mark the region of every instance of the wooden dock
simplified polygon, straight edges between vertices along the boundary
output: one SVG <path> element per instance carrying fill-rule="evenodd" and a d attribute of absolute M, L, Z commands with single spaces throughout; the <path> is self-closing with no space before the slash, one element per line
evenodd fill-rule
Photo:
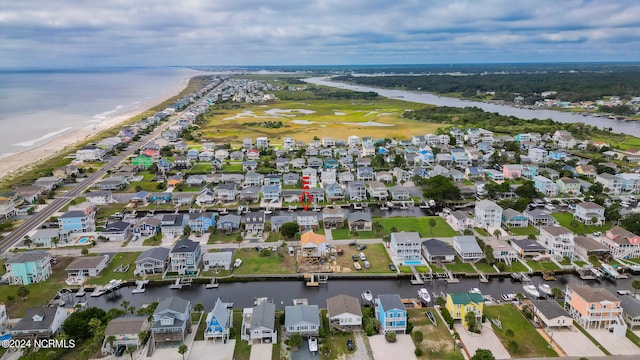
<path fill-rule="evenodd" d="M 422 285 L 424 284 L 424 280 L 423 280 L 421 275 L 420 275 L 415 267 L 416 266 L 411 265 L 410 268 L 413 274 L 413 278 L 411 280 L 412 285 Z"/>

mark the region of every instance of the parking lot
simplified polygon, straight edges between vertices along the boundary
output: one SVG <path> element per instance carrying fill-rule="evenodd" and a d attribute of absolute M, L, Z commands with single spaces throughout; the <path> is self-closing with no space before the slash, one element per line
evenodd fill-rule
<path fill-rule="evenodd" d="M 557 343 L 568 356 L 603 356 L 605 355 L 594 343 L 578 330 L 575 327 L 570 330 L 568 329 L 546 330 L 547 334 Z"/>
<path fill-rule="evenodd" d="M 616 336 L 611 333 L 605 329 L 590 329 L 586 331 L 598 342 L 607 350 L 613 355 L 638 355 L 638 347 L 634 344 L 627 338 L 624 336 Z"/>
<path fill-rule="evenodd" d="M 460 324 L 456 324 L 455 329 L 459 334 L 462 342 L 471 356 L 475 353 L 477 349 L 487 349 L 491 351 L 496 359 L 511 359 L 511 356 L 502 344 L 499 339 L 495 334 L 491 326 L 483 326 L 481 334 L 471 333 Z"/>

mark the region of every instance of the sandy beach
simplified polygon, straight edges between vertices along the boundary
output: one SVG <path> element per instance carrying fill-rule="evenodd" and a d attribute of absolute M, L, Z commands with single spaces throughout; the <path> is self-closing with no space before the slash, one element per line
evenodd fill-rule
<path fill-rule="evenodd" d="M 186 88 L 191 78 L 198 75 L 193 74 L 184 76 L 181 83 L 170 89 L 163 95 L 141 104 L 136 108 L 124 113 L 104 119 L 98 123 L 86 126 L 53 138 L 48 142 L 37 147 L 0 159 L 0 178 L 3 178 L 31 170 L 35 165 L 43 163 L 48 159 L 64 151 L 65 148 L 79 143 L 100 132 L 117 126 L 176 95 Z"/>

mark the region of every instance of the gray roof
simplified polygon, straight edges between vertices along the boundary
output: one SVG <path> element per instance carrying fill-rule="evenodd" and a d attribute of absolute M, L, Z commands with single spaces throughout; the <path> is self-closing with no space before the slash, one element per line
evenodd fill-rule
<path fill-rule="evenodd" d="M 293 216 L 289 215 L 282 215 L 278 216 L 271 216 L 270 221 L 272 225 L 277 224 L 275 225 L 279 225 L 290 222 L 294 222 L 294 220 Z"/>
<path fill-rule="evenodd" d="M 92 268 L 96 268 L 101 262 L 105 261 L 105 256 L 85 256 L 81 257 L 77 257 L 64 269 L 67 270 L 85 269 Z"/>
<path fill-rule="evenodd" d="M 102 232 L 104 233 L 115 232 L 121 232 L 125 230 L 130 227 L 131 227 L 131 223 L 120 221 L 116 221 L 118 222 L 111 223 L 106 226 Z"/>
<path fill-rule="evenodd" d="M 228 327 L 229 323 L 229 310 L 227 309 L 227 305 L 220 300 L 220 298 L 217 298 L 216 302 L 212 311 L 211 312 L 213 315 L 218 321 L 220 325 L 224 328 Z"/>
<path fill-rule="evenodd" d="M 547 250 L 545 247 L 533 240 L 527 239 L 513 239 L 512 242 L 514 244 L 525 251 L 534 251 L 543 252 Z"/>
<path fill-rule="evenodd" d="M 420 237 L 419 233 L 415 232 L 393 232 L 395 233 L 391 233 L 391 240 L 396 242 L 397 243 L 417 242 L 420 241 Z"/>
<path fill-rule="evenodd" d="M 139 262 L 149 258 L 152 259 L 161 261 L 165 261 L 166 260 L 170 250 L 166 248 L 160 247 L 154 247 L 143 252 L 138 256 L 135 262 Z"/>
<path fill-rule="evenodd" d="M 230 263 L 233 257 L 233 250 L 229 250 L 227 251 L 223 251 L 207 252 L 202 256 L 208 260 L 221 261 L 225 261 Z"/>
<path fill-rule="evenodd" d="M 434 239 L 430 239 L 422 242 L 422 247 L 426 248 L 429 255 L 436 256 L 447 256 L 451 255 L 451 256 L 455 255 L 453 248 L 444 242 L 440 240 Z"/>
<path fill-rule="evenodd" d="M 536 308 L 548 319 L 553 319 L 562 316 L 570 317 L 569 313 L 557 302 L 554 300 L 531 300 L 532 305 Z"/>
<path fill-rule="evenodd" d="M 183 238 L 175 244 L 175 245 L 171 251 L 171 253 L 186 253 L 193 252 L 200 246 L 199 242 L 195 242 L 187 238 Z"/>
<path fill-rule="evenodd" d="M 79 218 L 86 217 L 86 214 L 82 211 L 67 211 L 59 217 L 59 219 L 70 218 Z"/>
<path fill-rule="evenodd" d="M 137 334 L 144 330 L 143 327 L 148 318 L 147 316 L 121 316 L 110 321 L 106 328 L 104 332 L 105 336 L 113 335 L 128 334 Z"/>
<path fill-rule="evenodd" d="M 317 305 L 297 305 L 295 306 L 286 306 L 285 311 L 285 326 L 290 327 L 288 326 L 293 325 L 302 321 L 308 322 L 308 323 L 320 325 L 319 310 Z"/>
<path fill-rule="evenodd" d="M 47 256 L 47 251 L 43 250 L 37 250 L 31 251 L 26 252 L 18 253 L 12 256 L 7 260 L 6 264 L 17 263 L 22 263 L 35 262 L 41 260 Z"/>
<path fill-rule="evenodd" d="M 179 313 L 184 313 L 189 305 L 189 301 L 176 296 L 165 299 L 159 303 L 154 312 L 154 315 L 159 314 L 167 310 L 170 310 Z"/>
<path fill-rule="evenodd" d="M 52 325 L 54 319 L 58 309 L 58 307 L 55 306 L 51 307 L 40 307 L 30 308 L 26 310 L 24 315 L 20 321 L 12 327 L 11 331 L 23 331 L 46 330 Z M 33 321 L 33 317 L 37 314 L 43 318 L 42 321 Z"/>
<path fill-rule="evenodd" d="M 347 217 L 350 222 L 357 221 L 366 221 L 368 222 L 372 221 L 370 212 L 352 212 L 354 213 L 350 213 Z"/>
<path fill-rule="evenodd" d="M 523 216 L 522 213 L 510 208 L 506 208 L 508 209 L 503 210 L 503 216 L 508 219 L 518 216 Z"/>
<path fill-rule="evenodd" d="M 558 236 L 566 234 L 570 234 L 573 232 L 572 231 L 564 227 L 560 226 L 543 226 L 542 228 L 541 226 L 541 231 L 543 230 L 553 236 Z"/>
<path fill-rule="evenodd" d="M 452 213 L 450 214 L 458 220 L 460 220 L 470 218 L 467 214 L 461 211 L 457 210 L 457 211 L 450 212 Z"/>
<path fill-rule="evenodd" d="M 232 214 L 229 214 L 227 215 L 220 216 L 219 220 L 218 218 L 218 224 L 220 224 L 226 222 L 238 223 L 238 225 L 241 221 L 241 216 Z"/>
<path fill-rule="evenodd" d="M 482 250 L 478 244 L 475 236 L 455 236 L 454 241 L 458 243 L 463 252 L 468 253 L 482 253 Z"/>
<path fill-rule="evenodd" d="M 275 312 L 276 306 L 272 302 L 264 301 L 254 307 L 251 319 L 251 328 L 254 329 L 258 327 L 265 327 L 271 329 L 275 329 Z"/>
<path fill-rule="evenodd" d="M 400 295 L 396 294 L 383 294 L 378 296 L 378 304 L 382 307 L 383 311 L 387 311 L 392 309 L 396 309 L 405 310 L 405 308 L 402 302 Z"/>
<path fill-rule="evenodd" d="M 624 313 L 628 314 L 630 317 L 634 318 L 640 316 L 640 300 L 636 299 L 630 295 L 625 295 L 620 297 L 621 306 L 622 306 Z"/>
<path fill-rule="evenodd" d="M 588 251 L 603 251 L 608 252 L 609 250 L 607 246 L 591 238 L 584 236 L 574 236 L 574 242 L 576 247 L 580 247 Z"/>
<path fill-rule="evenodd" d="M 359 301 L 357 298 L 342 294 L 327 299 L 327 305 L 328 313 L 329 317 L 331 317 L 346 313 L 362 317 L 362 313 Z"/>

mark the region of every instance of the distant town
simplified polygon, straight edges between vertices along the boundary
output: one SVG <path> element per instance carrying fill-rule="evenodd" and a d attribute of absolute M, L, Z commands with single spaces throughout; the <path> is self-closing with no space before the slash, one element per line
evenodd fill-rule
<path fill-rule="evenodd" d="M 335 132 L 318 120 L 308 120 L 322 106 L 308 99 L 294 100 L 311 87 L 278 77 L 262 80 L 249 77 L 207 75 L 208 85 L 170 106 L 67 155 L 66 164 L 1 194 L 3 284 L 0 289 L 0 327 L 8 344 L 16 344 L 3 355 L 33 359 L 50 358 L 45 347 L 36 352 L 18 349 L 21 340 L 74 339 L 83 358 L 118 357 L 254 359 L 389 359 L 469 359 L 489 349 L 495 358 L 634 356 L 640 355 L 640 297 L 635 296 L 640 286 L 640 184 L 640 150 L 561 129 L 552 132 L 500 133 L 473 125 L 433 126 L 434 131 L 398 138 L 383 104 L 374 109 L 379 117 L 359 124 L 341 120 L 343 103 L 376 103 L 375 94 L 331 104 L 331 93 L 325 93 L 334 119 L 359 130 Z M 283 307 L 262 294 L 247 294 L 254 306 L 239 308 L 221 295 L 229 282 L 293 280 L 309 288 L 331 286 L 333 279 L 393 279 L 415 285 L 414 297 L 358 289 L 359 296 L 332 293 L 323 304 L 293 298 Z M 91 299 L 122 293 L 143 294 L 148 288 L 163 286 L 176 294 L 151 301 L 137 309 L 124 299 L 116 310 L 91 308 Z M 470 278 L 481 285 L 508 279 L 516 283 L 517 291 L 485 295 L 476 285 L 462 292 L 435 292 L 433 284 L 456 284 Z M 210 289 L 213 308 L 190 301 L 188 289 L 198 287 Z M 638 99 L 610 98 L 579 106 L 637 106 Z M 572 107 L 554 100 L 551 91 L 535 107 Z M 276 134 L 290 125 L 317 126 L 316 130 Z M 231 123 L 259 136 L 228 135 Z M 579 281 L 560 283 L 557 276 L 573 276 Z M 292 98 L 287 105 L 279 102 L 284 93 Z M 612 292 L 604 284 L 617 284 Z"/>

